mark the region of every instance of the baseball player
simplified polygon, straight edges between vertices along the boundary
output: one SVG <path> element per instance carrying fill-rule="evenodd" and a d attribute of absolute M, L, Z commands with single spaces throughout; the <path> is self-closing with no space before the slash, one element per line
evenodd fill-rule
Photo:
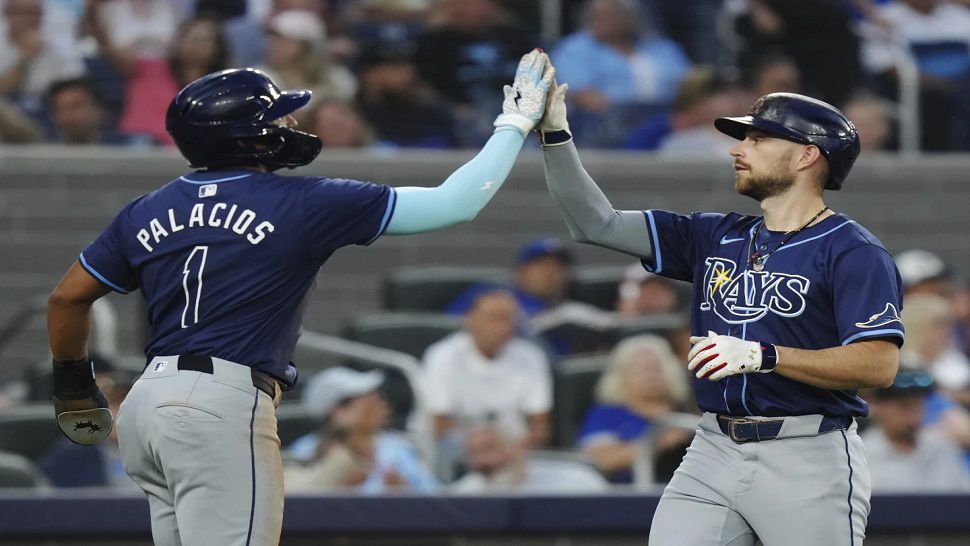
<path fill-rule="evenodd" d="M 736 191 L 758 201 L 763 215 L 616 210 L 583 169 L 569 133 L 564 102 L 566 85 L 551 90 L 545 116 L 540 123 L 547 185 L 574 239 L 638 256 L 648 271 L 694 284 L 691 320 L 693 348 L 686 368 L 693 374 L 697 401 L 703 414 L 692 444 L 662 497 L 651 528 L 650 545 L 751 545 L 759 538 L 766 545 L 862 545 L 869 509 L 870 477 L 854 418 L 867 415 L 867 404 L 855 393 L 857 388 L 889 386 L 896 372 L 904 332 L 899 317 L 902 285 L 894 263 L 877 238 L 849 217 L 826 206 L 822 190 L 839 190 L 859 152 L 859 137 L 852 123 L 836 108 L 806 96 L 778 92 L 760 98 L 747 116 L 716 119 L 715 128 L 741 141 L 733 147 Z"/>
<path fill-rule="evenodd" d="M 112 290 L 125 294 L 139 289 L 147 302 L 151 327 L 146 368 L 120 409 L 117 424 L 125 470 L 148 496 L 155 545 L 271 545 L 279 542 L 283 509 L 282 467 L 275 410 L 282 392 L 295 384 L 298 371 L 290 360 L 300 333 L 302 312 L 318 271 L 336 249 L 352 244 L 367 245 L 383 234 L 403 235 L 439 229 L 474 218 L 503 183 L 527 134 L 541 117 L 553 73 L 545 54 L 537 50 L 523 56 L 490 139 L 479 154 L 435 188 L 396 188 L 350 180 L 279 176 L 275 170 L 309 164 L 322 148 L 317 136 L 295 130 L 291 113 L 308 103 L 310 91 L 281 91 L 266 75 L 254 69 L 234 69 L 210 74 L 186 86 L 173 100 L 167 114 L 167 128 L 192 168 L 198 168 L 131 202 L 81 255 L 50 296 L 48 312 L 49 340 L 53 356 L 56 416 L 63 433 L 78 443 L 92 443 L 107 435 L 113 423 L 103 395 L 96 388 L 87 349 L 90 304 Z"/>

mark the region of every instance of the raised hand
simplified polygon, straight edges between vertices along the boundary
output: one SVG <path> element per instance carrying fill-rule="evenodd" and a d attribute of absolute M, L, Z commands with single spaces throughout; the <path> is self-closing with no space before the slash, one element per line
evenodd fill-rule
<path fill-rule="evenodd" d="M 504 87 L 503 113 L 497 117 L 494 123 L 497 129 L 514 128 L 524 135 L 533 130 L 543 115 L 547 102 L 546 98 L 554 77 L 555 70 L 549 61 L 547 54 L 537 48 L 523 56 L 519 63 L 513 83 Z"/>

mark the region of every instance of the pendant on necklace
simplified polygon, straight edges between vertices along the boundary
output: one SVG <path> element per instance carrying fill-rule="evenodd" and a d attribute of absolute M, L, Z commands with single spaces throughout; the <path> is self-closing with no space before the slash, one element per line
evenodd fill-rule
<path fill-rule="evenodd" d="M 765 257 L 761 256 L 755 256 L 752 261 L 752 267 L 754 271 L 759 272 L 764 271 L 764 265 Z"/>

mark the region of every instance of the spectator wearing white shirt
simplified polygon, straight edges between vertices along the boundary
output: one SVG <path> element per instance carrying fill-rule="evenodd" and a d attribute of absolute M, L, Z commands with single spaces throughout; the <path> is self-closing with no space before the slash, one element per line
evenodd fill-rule
<path fill-rule="evenodd" d="M 874 423 L 862 433 L 871 470 L 873 490 L 885 492 L 970 492 L 970 477 L 959 448 L 952 440 L 923 426 L 925 399 L 933 390 L 934 380 L 922 370 L 901 370 L 890 387 L 874 391 L 868 398 Z"/>
<path fill-rule="evenodd" d="M 537 447 L 545 444 L 549 436 L 552 390 L 548 361 L 542 349 L 533 342 L 515 337 L 520 310 L 516 297 L 503 290 L 480 293 L 466 314 L 464 329 L 445 338 L 429 347 L 424 358 L 427 380 L 425 395 L 428 409 L 433 417 L 435 437 L 453 446 L 461 446 L 464 435 L 483 424 L 496 425 L 526 447 Z"/>
<path fill-rule="evenodd" d="M 63 79 L 78 77 L 84 73 L 84 67 L 77 43 L 75 34 L 71 28 L 54 24 L 65 19 L 56 8 L 45 7 L 43 0 L 4 0 L 2 4 L 2 17 L 0 21 L 0 93 L 16 98 L 21 107 L 29 113 L 39 114 L 43 106 L 43 97 L 51 83 Z"/>

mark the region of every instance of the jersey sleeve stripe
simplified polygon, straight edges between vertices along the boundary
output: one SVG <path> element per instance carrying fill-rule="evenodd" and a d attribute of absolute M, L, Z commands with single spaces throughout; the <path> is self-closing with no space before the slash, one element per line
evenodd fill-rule
<path fill-rule="evenodd" d="M 387 207 L 384 215 L 381 221 L 380 227 L 378 231 L 365 245 L 369 245 L 382 235 L 384 234 L 392 216 L 396 205 L 396 191 L 392 187 L 389 192 Z"/>
<path fill-rule="evenodd" d="M 659 240 L 655 221 L 651 210 L 646 210 L 645 214 L 650 227 L 651 245 L 653 253 L 654 268 L 647 268 L 658 275 L 662 270 L 662 259 Z"/>
<path fill-rule="evenodd" d="M 849 337 L 849 338 L 842 342 L 843 347 L 859 339 L 867 337 L 898 337 L 902 339 L 905 339 L 904 331 L 897 329 L 879 329 L 881 330 L 876 330 L 861 332 Z"/>
<path fill-rule="evenodd" d="M 131 291 L 124 289 L 118 285 L 110 281 L 87 263 L 82 252 L 79 257 L 79 260 L 83 268 L 100 282 L 112 289 L 122 294 L 127 294 Z"/>

